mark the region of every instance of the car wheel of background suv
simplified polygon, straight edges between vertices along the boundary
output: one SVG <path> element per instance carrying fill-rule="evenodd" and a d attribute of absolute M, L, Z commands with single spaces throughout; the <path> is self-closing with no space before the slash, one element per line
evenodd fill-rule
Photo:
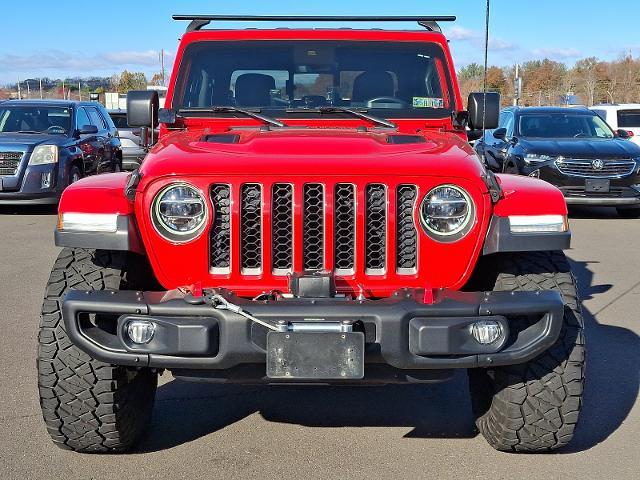
<path fill-rule="evenodd" d="M 75 346 L 67 336 L 61 310 L 63 297 L 70 290 L 106 290 L 135 289 L 144 287 L 135 283 L 134 273 L 146 271 L 135 263 L 128 262 L 128 253 L 64 248 L 56 261 L 46 287 L 38 339 L 37 367 L 40 402 L 45 423 L 53 442 L 62 448 L 83 452 L 119 452 L 129 450 L 141 436 L 150 420 L 157 386 L 157 373 L 147 368 L 136 369 L 107 364 L 94 359 Z"/>
<path fill-rule="evenodd" d="M 572 439 L 581 408 L 585 373 L 585 346 L 583 332 L 583 321 L 575 282 L 565 255 L 561 252 L 529 252 L 504 255 L 488 259 L 484 273 L 495 278 L 494 291 L 525 291 L 554 290 L 560 293 L 565 303 L 564 325 L 556 343 L 541 355 L 527 363 L 494 368 L 468 369 L 470 390 L 477 428 L 496 450 L 529 452 L 554 450 L 566 445 Z M 529 324 L 528 318 L 522 318 L 520 331 Z M 512 336 L 518 333 L 518 323 L 512 325 Z"/>
<path fill-rule="evenodd" d="M 73 165 L 70 170 L 69 175 L 68 185 L 74 183 L 82 178 L 82 175 L 81 171 L 78 166 L 74 165 Z"/>

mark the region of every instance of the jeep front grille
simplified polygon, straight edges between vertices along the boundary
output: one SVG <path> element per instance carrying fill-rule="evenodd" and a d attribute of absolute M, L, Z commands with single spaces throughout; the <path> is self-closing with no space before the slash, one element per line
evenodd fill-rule
<path fill-rule="evenodd" d="M 0 152 L 0 175 L 16 175 L 22 156 L 24 155 L 23 152 Z"/>
<path fill-rule="evenodd" d="M 413 185 L 402 184 L 397 187 L 396 218 L 396 245 L 397 267 L 399 273 L 415 273 L 417 265 L 417 231 L 413 215 L 417 194 L 417 188 Z"/>
<path fill-rule="evenodd" d="M 563 174 L 571 176 L 584 177 L 612 178 L 623 177 L 629 175 L 634 171 L 636 164 L 634 160 L 625 159 L 619 160 L 602 160 L 601 164 L 589 159 L 567 159 L 557 160 L 556 165 L 559 171 Z"/>
<path fill-rule="evenodd" d="M 311 182 L 300 185 L 283 181 L 269 184 L 245 183 L 233 185 L 218 183 L 210 187 L 210 198 L 215 213 L 210 232 L 209 268 L 212 274 L 230 274 L 235 271 L 245 275 L 260 275 L 268 272 L 275 276 L 285 276 L 294 271 L 332 270 L 338 277 L 354 276 L 358 271 L 370 276 L 385 275 L 392 271 L 399 275 L 418 274 L 418 233 L 414 218 L 414 211 L 419 189 L 414 184 L 401 184 L 390 186 L 380 183 L 361 185 L 346 183 L 329 183 Z"/>

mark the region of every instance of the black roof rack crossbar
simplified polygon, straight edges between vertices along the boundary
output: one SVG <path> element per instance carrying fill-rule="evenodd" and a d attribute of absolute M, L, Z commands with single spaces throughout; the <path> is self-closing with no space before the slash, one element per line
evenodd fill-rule
<path fill-rule="evenodd" d="M 441 30 L 437 22 L 451 22 L 456 20 L 456 16 L 293 16 L 289 15 L 277 16 L 233 15 L 173 15 L 173 20 L 185 20 L 190 22 L 187 28 L 187 32 L 196 31 L 201 29 L 213 21 L 241 21 L 245 22 L 262 21 L 303 22 L 308 22 L 312 21 L 317 22 L 416 22 L 428 30 L 441 33 Z"/>

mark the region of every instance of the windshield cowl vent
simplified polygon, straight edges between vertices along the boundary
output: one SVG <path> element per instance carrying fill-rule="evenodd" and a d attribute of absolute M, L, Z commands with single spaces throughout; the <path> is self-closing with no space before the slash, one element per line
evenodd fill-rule
<path fill-rule="evenodd" d="M 422 143 L 426 143 L 426 139 L 419 135 L 388 135 L 387 138 L 387 143 L 392 144 L 409 144 Z"/>
<path fill-rule="evenodd" d="M 209 134 L 203 136 L 201 140 L 208 143 L 213 143 L 232 144 L 239 143 L 240 135 L 236 134 Z"/>

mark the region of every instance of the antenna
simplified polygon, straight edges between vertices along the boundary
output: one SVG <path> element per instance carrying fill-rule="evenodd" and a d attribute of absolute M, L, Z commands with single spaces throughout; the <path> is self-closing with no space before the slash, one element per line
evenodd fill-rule
<path fill-rule="evenodd" d="M 486 0 L 485 32 L 485 40 L 484 63 L 484 68 L 483 91 L 483 110 L 482 133 L 482 138 L 485 139 L 486 127 L 485 129 L 486 119 L 486 108 L 487 86 L 488 60 L 489 36 L 490 5 L 490 0 Z"/>

